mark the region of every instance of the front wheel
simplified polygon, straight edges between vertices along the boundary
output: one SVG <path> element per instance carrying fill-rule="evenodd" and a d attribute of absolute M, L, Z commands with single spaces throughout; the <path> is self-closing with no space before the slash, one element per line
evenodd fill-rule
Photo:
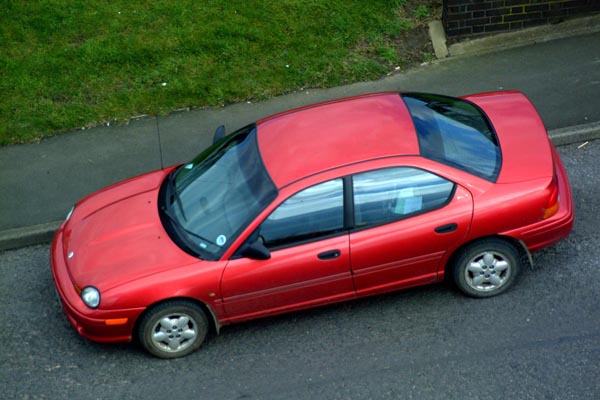
<path fill-rule="evenodd" d="M 139 323 L 138 336 L 141 344 L 149 353 L 160 358 L 174 358 L 186 356 L 199 348 L 206 338 L 208 331 L 208 321 L 206 315 L 202 309 L 192 302 L 177 300 L 161 303 L 147 312 Z"/>
<path fill-rule="evenodd" d="M 481 298 L 494 296 L 503 293 L 512 285 L 520 269 L 520 258 L 517 249 L 508 242 L 498 239 L 487 239 L 472 244 L 463 249 L 456 259 L 453 266 L 453 278 L 459 289 L 469 296 Z"/>

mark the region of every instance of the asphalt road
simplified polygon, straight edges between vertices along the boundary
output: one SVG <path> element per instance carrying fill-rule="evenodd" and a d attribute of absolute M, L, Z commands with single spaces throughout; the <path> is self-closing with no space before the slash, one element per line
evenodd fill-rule
<path fill-rule="evenodd" d="M 0 399 L 54 399 L 171 398 L 230 399 L 430 399 L 599 399 L 600 395 L 600 278 L 598 271 L 600 253 L 598 201 L 600 191 L 600 140 L 579 148 L 575 145 L 558 148 L 571 177 L 576 206 L 576 226 L 571 236 L 554 247 L 535 254 L 536 269 L 526 269 L 514 289 L 501 296 L 485 300 L 467 299 L 449 285 L 442 284 L 226 327 L 220 336 L 213 336 L 201 350 L 184 359 L 165 361 L 150 357 L 134 345 L 98 345 L 79 337 L 66 321 L 56 299 L 48 262 L 49 246 L 38 246 L 0 253 L 0 318 L 3 322 L 0 352 Z"/>

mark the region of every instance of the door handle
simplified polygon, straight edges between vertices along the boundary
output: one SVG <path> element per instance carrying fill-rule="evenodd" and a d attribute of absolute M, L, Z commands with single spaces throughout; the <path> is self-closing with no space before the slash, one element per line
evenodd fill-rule
<path fill-rule="evenodd" d="M 341 255 L 341 251 L 337 249 L 333 250 L 332 250 L 324 252 L 318 254 L 318 258 L 321 260 L 328 260 L 337 258 Z"/>
<path fill-rule="evenodd" d="M 434 229 L 436 233 L 443 234 L 452 232 L 456 230 L 458 226 L 456 223 L 450 223 L 440 226 L 439 226 Z"/>

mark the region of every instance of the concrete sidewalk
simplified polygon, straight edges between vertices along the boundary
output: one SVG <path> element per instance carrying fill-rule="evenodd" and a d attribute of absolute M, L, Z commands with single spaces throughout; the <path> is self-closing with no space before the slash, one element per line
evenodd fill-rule
<path fill-rule="evenodd" d="M 241 103 L 218 109 L 204 109 L 177 112 L 165 117 L 132 119 L 127 125 L 97 127 L 56 136 L 35 144 L 0 147 L 0 250 L 47 241 L 74 202 L 91 192 L 123 179 L 161 167 L 157 123 L 159 128 L 164 166 L 188 160 L 210 144 L 214 129 L 223 123 L 229 131 L 276 112 L 320 101 L 368 92 L 395 90 L 423 91 L 452 95 L 507 89 L 522 90 L 537 107 L 553 139 L 561 143 L 589 140 L 600 136 L 600 49 L 600 23 L 597 28 L 581 35 L 483 54 L 454 58 L 375 81 L 322 90 L 305 90 L 259 103 Z"/>

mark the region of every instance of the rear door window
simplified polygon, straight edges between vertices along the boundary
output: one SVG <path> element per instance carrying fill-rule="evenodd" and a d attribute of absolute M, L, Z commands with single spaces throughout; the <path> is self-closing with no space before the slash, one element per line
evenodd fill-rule
<path fill-rule="evenodd" d="M 429 172 L 420 169 L 408 167 L 396 167 L 371 171 L 355 175 L 353 179 L 354 211 L 354 221 L 357 228 L 382 224 L 405 218 L 439 208 L 448 203 L 454 190 L 454 183 Z"/>

